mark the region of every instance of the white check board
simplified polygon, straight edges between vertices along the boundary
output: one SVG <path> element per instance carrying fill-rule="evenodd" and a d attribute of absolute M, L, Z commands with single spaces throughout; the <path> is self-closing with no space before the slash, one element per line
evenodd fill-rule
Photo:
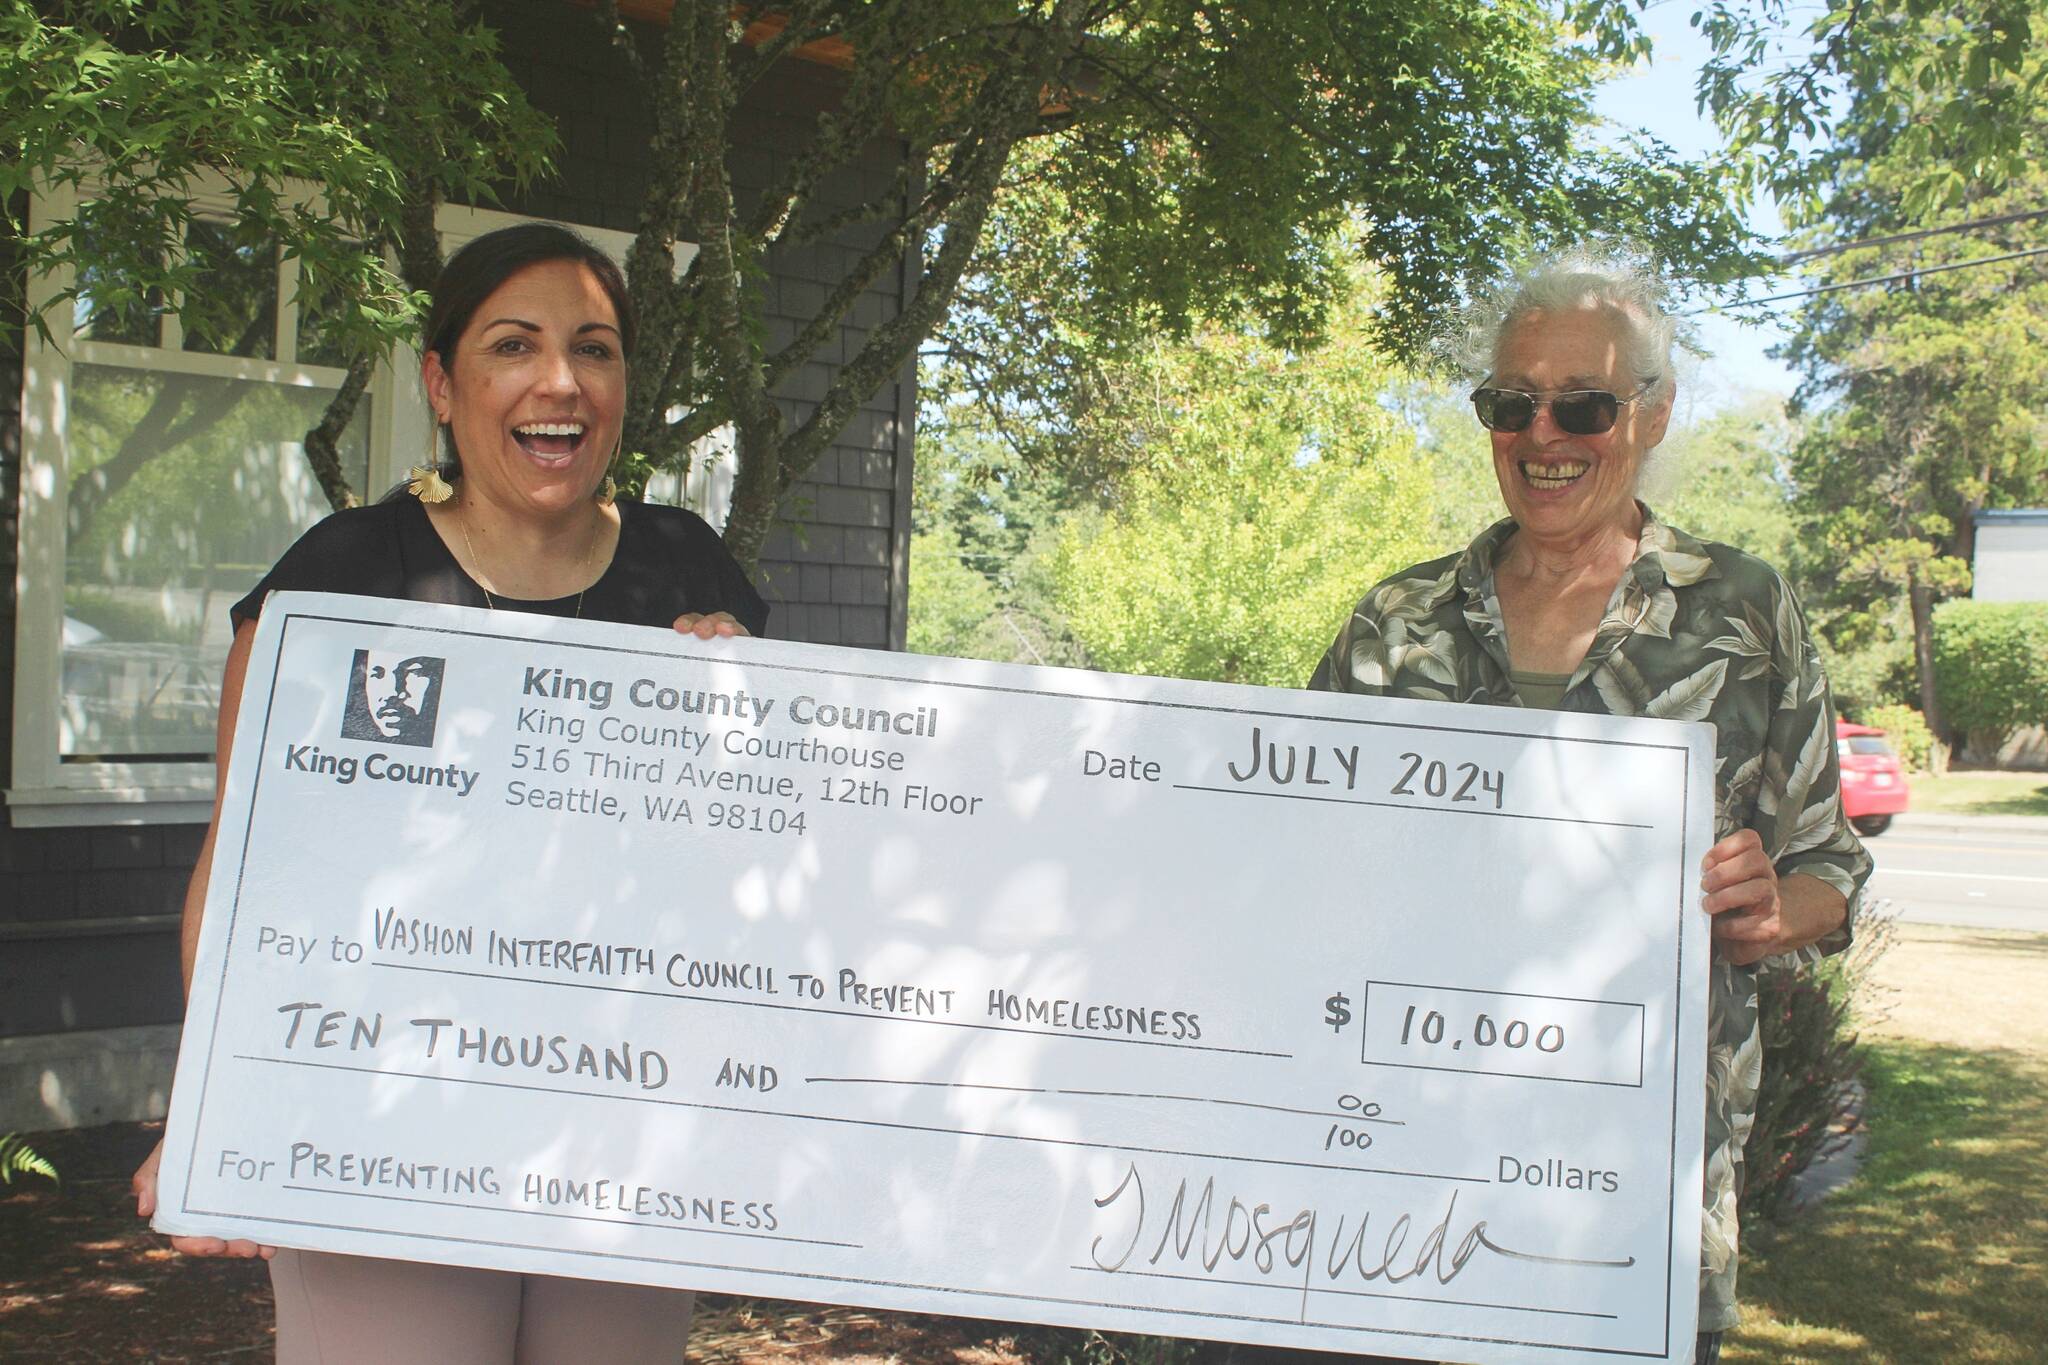
<path fill-rule="evenodd" d="M 1696 868 L 1711 830 L 1711 732 L 1704 726 L 1390 701 L 883 654 L 327 595 L 276 594 L 261 617 L 239 718 L 168 1135 L 158 1227 L 308 1248 L 882 1307 L 1450 1360 L 1689 1360 L 1697 1279 L 1707 937 Z"/>

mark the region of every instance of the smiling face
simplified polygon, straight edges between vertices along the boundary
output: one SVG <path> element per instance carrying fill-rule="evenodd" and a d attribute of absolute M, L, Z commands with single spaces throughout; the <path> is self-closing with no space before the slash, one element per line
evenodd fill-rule
<path fill-rule="evenodd" d="M 420 724 L 439 680 L 436 661 L 413 656 L 392 665 L 372 663 L 365 683 L 373 722 L 379 731 L 388 738 L 408 737 Z"/>
<path fill-rule="evenodd" d="M 430 747 L 435 739 L 445 659 L 436 656 L 402 655 L 394 651 L 358 649 L 354 652 L 340 735 L 345 739 Z"/>
<path fill-rule="evenodd" d="M 1636 527 L 1635 492 L 1645 454 L 1664 438 L 1672 401 L 1668 392 L 1653 403 L 1644 396 L 1622 406 L 1614 428 L 1599 435 L 1574 435 L 1559 428 L 1547 403 L 1539 406 L 1531 425 L 1518 433 L 1490 432 L 1496 476 L 1508 511 L 1532 539 L 1567 546 L 1618 531 L 1633 537 Z M 1491 386 L 1545 395 L 1580 389 L 1606 390 L 1624 397 L 1641 387 L 1623 358 L 1627 319 L 1610 307 L 1588 307 L 1565 312 L 1530 312 L 1504 330 L 1496 352 Z"/>
<path fill-rule="evenodd" d="M 557 259 L 519 269 L 483 301 L 447 355 L 431 352 L 423 359 L 423 379 L 438 421 L 450 426 L 461 461 L 465 496 L 477 495 L 514 513 L 555 514 L 588 499 L 602 480 L 621 431 L 627 376 L 616 309 L 595 275 L 579 262 Z"/>

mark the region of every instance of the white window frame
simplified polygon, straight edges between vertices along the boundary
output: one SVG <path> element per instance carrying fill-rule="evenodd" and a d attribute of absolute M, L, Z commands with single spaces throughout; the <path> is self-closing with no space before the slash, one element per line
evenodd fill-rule
<path fill-rule="evenodd" d="M 157 348 L 75 338 L 71 302 L 57 300 L 73 283 L 72 271 L 59 269 L 28 280 L 28 308 L 50 319 L 50 340 L 29 325 L 24 332 L 11 785 L 4 792 L 14 827 L 192 824 L 210 820 L 217 776 L 216 764 L 208 761 L 64 764 L 59 760 L 57 722 L 61 697 L 61 642 L 67 526 L 64 501 L 72 365 L 100 363 L 172 373 L 333 389 L 346 377 L 343 369 L 182 351 L 177 315 L 167 311 Z M 402 343 L 377 367 L 366 393 L 371 396 L 367 498 L 376 496 L 429 449 L 432 423 L 418 379 L 420 354 Z M 435 220 L 445 254 L 490 230 L 538 220 L 488 209 L 443 204 Z M 76 190 L 66 185 L 44 187 L 29 196 L 30 232 L 75 217 Z M 281 259 L 277 355 L 293 354 L 297 328 L 295 260 Z M 201 213 L 230 217 L 233 201 L 223 183 L 202 186 L 192 202 Z M 570 225 L 622 263 L 633 236 L 624 232 Z M 697 248 L 677 245 L 677 270 L 685 267 Z"/>

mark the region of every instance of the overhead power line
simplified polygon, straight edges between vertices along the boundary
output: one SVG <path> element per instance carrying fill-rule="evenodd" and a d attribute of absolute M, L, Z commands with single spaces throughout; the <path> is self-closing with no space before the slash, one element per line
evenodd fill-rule
<path fill-rule="evenodd" d="M 1777 264 L 1787 267 L 1802 261 L 1868 247 L 1894 244 L 2039 218 L 2048 217 L 2048 209 L 2023 211 L 1970 220 L 1940 227 L 1857 240 L 1792 252 L 1780 257 Z"/>
<path fill-rule="evenodd" d="M 1841 282 L 1751 299 L 1747 299 L 1691 310 L 1687 315 L 1780 302 L 1847 290 L 1901 282 L 1924 276 L 1989 265 L 2048 254 L 2048 246 L 2044 246 L 1995 256 L 1928 266 L 1881 276 Z"/>

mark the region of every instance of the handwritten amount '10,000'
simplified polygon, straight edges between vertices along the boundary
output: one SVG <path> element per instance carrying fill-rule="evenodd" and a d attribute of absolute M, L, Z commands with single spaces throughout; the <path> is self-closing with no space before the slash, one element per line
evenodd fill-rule
<path fill-rule="evenodd" d="M 1533 1043 L 1538 1051 L 1551 1054 L 1561 1051 L 1565 1043 L 1564 1029 L 1556 1023 L 1544 1024 L 1533 1029 L 1526 1021 L 1515 1019 L 1500 1025 L 1485 1013 L 1479 1013 L 1465 1038 L 1480 1047 L 1502 1046 L 1518 1050 Z M 1445 1038 L 1446 1018 L 1440 1011 L 1430 1010 L 1422 1014 L 1419 1031 L 1416 1027 L 1418 1007 L 1410 1004 L 1405 1013 L 1399 1040 L 1404 1046 L 1416 1038 L 1428 1045 L 1440 1044 Z"/>

